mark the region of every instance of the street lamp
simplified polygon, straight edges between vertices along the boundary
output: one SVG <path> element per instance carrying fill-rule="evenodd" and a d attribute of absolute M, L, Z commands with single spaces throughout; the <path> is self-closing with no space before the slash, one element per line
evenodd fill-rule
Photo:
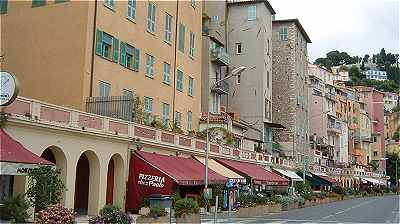
<path fill-rule="evenodd" d="M 207 195 L 208 193 L 208 156 L 210 148 L 209 135 L 209 119 L 210 111 L 209 113 L 210 107 L 209 108 L 209 103 L 208 101 L 207 112 L 207 123 L 206 130 L 207 128 L 206 137 L 206 142 L 205 161 L 205 191 Z M 247 68 L 244 66 L 239 66 L 231 71 L 227 76 L 222 79 L 218 80 L 217 79 L 213 85 L 214 86 L 218 85 L 219 83 L 232 77 L 240 74 Z M 210 87 L 210 91 L 211 93 L 211 89 Z"/>

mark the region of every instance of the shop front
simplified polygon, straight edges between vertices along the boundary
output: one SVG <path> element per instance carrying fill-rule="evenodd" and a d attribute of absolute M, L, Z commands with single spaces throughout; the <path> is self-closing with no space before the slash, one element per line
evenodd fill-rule
<path fill-rule="evenodd" d="M 19 186 L 25 182 L 26 175 L 39 164 L 44 165 L 55 165 L 50 162 L 40 157 L 33 153 L 18 142 L 12 138 L 2 129 L 0 129 L 0 201 L 9 197 L 15 196 L 15 194 L 21 193 L 25 193 L 20 190 L 26 186 Z"/>
<path fill-rule="evenodd" d="M 235 207 L 236 207 L 238 200 L 240 196 L 240 189 L 244 186 L 246 185 L 246 178 L 231 170 L 219 163 L 213 159 L 208 159 L 208 167 L 215 172 L 227 178 L 228 181 L 225 184 L 225 188 L 223 192 L 223 203 L 222 207 L 226 209 L 231 209 Z M 195 159 L 199 161 L 203 164 L 205 164 L 205 158 L 201 157 L 195 157 Z"/>
<path fill-rule="evenodd" d="M 137 213 L 142 205 L 144 199 L 152 195 L 169 195 L 178 194 L 182 197 L 199 197 L 204 188 L 204 176 L 205 168 L 203 164 L 193 158 L 188 158 L 173 156 L 169 156 L 139 151 L 131 154 L 127 191 L 126 210 L 132 212 Z M 227 178 L 209 169 L 208 176 L 209 184 L 225 184 L 228 180 Z"/>
<path fill-rule="evenodd" d="M 301 182 L 304 180 L 300 176 L 296 174 L 296 172 L 289 170 L 280 169 L 276 168 L 273 168 L 273 172 L 274 171 L 279 175 L 290 180 L 290 187 L 291 185 L 289 192 L 291 192 L 293 194 L 295 189 L 294 188 L 294 183 L 297 182 Z"/>
<path fill-rule="evenodd" d="M 290 181 L 286 179 L 255 164 L 223 159 L 217 159 L 215 160 L 229 169 L 245 177 L 246 179 L 246 185 L 241 188 L 241 191 L 252 194 L 259 193 L 259 192 L 270 193 L 274 191 L 279 192 L 287 192 L 289 182 Z"/>

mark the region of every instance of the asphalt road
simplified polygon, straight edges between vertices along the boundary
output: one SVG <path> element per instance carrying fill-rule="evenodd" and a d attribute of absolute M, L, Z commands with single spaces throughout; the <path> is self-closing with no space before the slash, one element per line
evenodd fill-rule
<path fill-rule="evenodd" d="M 389 196 L 377 197 L 359 198 L 351 200 L 340 201 L 316 206 L 268 215 L 262 217 L 242 218 L 231 218 L 219 219 L 218 223 L 287 223 L 400 223 L 400 208 L 399 210 L 400 198 L 398 195 L 387 195 Z M 203 220 L 207 223 L 214 223 L 210 220 Z"/>

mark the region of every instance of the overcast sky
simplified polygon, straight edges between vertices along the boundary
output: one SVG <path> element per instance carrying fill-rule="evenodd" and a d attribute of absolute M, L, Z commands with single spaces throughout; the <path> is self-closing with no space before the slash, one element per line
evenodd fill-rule
<path fill-rule="evenodd" d="M 386 52 L 399 53 L 399 22 L 400 0 L 268 0 L 276 12 L 276 19 L 281 19 L 298 18 L 313 42 L 309 46 L 309 59 L 312 63 L 317 57 L 324 57 L 327 52 L 334 50 L 345 51 L 353 56 L 357 55 L 362 56 L 366 54 L 378 53 L 381 48 L 385 48 Z"/>

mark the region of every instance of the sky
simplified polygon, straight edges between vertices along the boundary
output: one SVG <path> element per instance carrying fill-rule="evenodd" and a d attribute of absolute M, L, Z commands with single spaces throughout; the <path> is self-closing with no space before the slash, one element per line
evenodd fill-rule
<path fill-rule="evenodd" d="M 352 56 L 358 56 L 362 57 L 366 54 L 372 55 L 380 52 L 381 48 L 385 48 L 386 52 L 396 53 L 400 53 L 399 19 L 400 4 L 400 0 L 268 0 L 276 12 L 276 19 L 283 19 L 298 18 L 309 36 L 312 42 L 308 47 L 309 58 L 310 62 L 314 62 L 316 58 L 325 57 L 326 53 L 333 50 L 345 51 Z"/>

